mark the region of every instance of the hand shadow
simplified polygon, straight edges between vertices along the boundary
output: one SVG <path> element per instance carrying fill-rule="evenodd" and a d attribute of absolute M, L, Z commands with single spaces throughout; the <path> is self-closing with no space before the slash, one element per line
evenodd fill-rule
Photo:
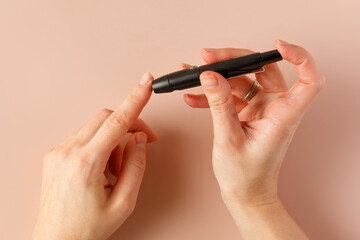
<path fill-rule="evenodd" d="M 356 231 L 356 221 L 350 220 L 357 216 L 355 212 L 359 209 L 358 205 L 359 193 L 358 188 L 351 187 L 358 177 L 358 158 L 353 154 L 358 147 L 358 134 L 354 129 L 359 120 L 352 116 L 352 109 L 344 106 L 350 106 L 356 93 L 355 88 L 340 81 L 331 83 L 330 88 L 326 88 L 319 99 L 315 102 L 302 121 L 296 133 L 288 152 L 280 174 L 279 188 L 281 198 L 290 213 L 311 239 L 325 239 L 329 240 L 346 239 L 360 239 L 353 236 Z M 342 96 L 341 99 L 333 96 Z"/>

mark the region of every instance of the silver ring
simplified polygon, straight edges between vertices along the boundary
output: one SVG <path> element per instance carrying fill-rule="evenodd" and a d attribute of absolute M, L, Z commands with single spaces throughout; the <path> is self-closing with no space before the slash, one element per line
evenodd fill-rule
<path fill-rule="evenodd" d="M 256 79 L 255 79 L 250 90 L 249 91 L 246 95 L 242 100 L 245 101 L 249 102 L 258 92 L 259 87 L 260 85 L 257 81 Z"/>

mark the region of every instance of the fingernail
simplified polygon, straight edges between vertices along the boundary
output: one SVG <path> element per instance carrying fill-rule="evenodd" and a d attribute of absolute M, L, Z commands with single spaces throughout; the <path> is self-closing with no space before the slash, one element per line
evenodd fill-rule
<path fill-rule="evenodd" d="M 215 48 L 204 48 L 201 50 L 205 53 L 207 53 L 212 52 L 216 50 Z"/>
<path fill-rule="evenodd" d="M 159 135 L 155 132 L 154 131 L 154 136 L 155 140 L 153 141 L 157 141 L 159 137 Z"/>
<path fill-rule="evenodd" d="M 185 63 L 181 63 L 180 66 L 181 69 L 186 69 L 191 67 L 191 66 Z"/>
<path fill-rule="evenodd" d="M 288 46 L 291 44 L 283 40 L 277 40 L 279 44 L 284 46 Z"/>
<path fill-rule="evenodd" d="M 142 132 L 138 132 L 136 135 L 136 144 L 139 145 L 145 145 L 147 141 L 147 136 L 146 134 Z"/>
<path fill-rule="evenodd" d="M 201 82 L 202 86 L 203 86 L 207 89 L 213 89 L 217 87 L 218 86 L 218 82 L 216 78 L 214 77 L 216 76 L 211 75 L 207 75 L 201 78 Z"/>
<path fill-rule="evenodd" d="M 148 82 L 149 82 L 151 78 L 150 79 L 150 75 L 147 71 L 141 78 L 139 83 L 142 85 L 144 85 Z"/>

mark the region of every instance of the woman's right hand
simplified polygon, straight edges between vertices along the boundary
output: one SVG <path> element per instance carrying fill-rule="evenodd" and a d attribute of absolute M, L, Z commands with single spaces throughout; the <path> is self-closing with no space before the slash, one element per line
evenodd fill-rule
<path fill-rule="evenodd" d="M 54 240 L 60 239 L 73 240 L 99 240 L 106 239 L 121 226 L 134 209 L 146 165 L 146 144 L 157 140 L 157 135 L 145 122 L 138 117 L 150 98 L 152 91 L 152 75 L 146 73 L 132 92 L 116 110 L 103 110 L 87 123 L 76 133 L 66 141 L 48 152 L 49 153 L 45 155 L 39 216 L 33 234 L 33 240 L 49 239 Z M 132 133 L 124 148 L 119 144 L 124 140 L 127 133 Z M 109 175 L 105 173 L 107 168 L 116 179 L 113 183 Z"/>
<path fill-rule="evenodd" d="M 257 80 L 263 88 L 251 101 L 247 102 L 242 100 L 252 85 L 252 80 L 244 75 L 228 81 L 218 73 L 209 71 L 201 74 L 200 78 L 205 94 L 199 95 L 185 94 L 185 102 L 192 107 L 210 107 L 213 120 L 214 135 L 213 148 L 213 166 L 216 177 L 219 183 L 223 199 L 236 221 L 245 239 L 295 239 L 302 239 L 306 237 L 289 216 L 279 200 L 277 192 L 278 173 L 289 144 L 300 121 L 306 110 L 324 85 L 326 79 L 317 68 L 313 59 L 306 50 L 298 46 L 282 41 L 276 41 L 276 47 L 284 59 L 294 64 L 299 79 L 292 88 L 288 91 L 283 77 L 276 63 L 265 65 L 266 72 L 256 74 Z M 243 49 L 203 49 L 202 56 L 207 63 L 211 63 L 252 53 L 252 51 Z"/>

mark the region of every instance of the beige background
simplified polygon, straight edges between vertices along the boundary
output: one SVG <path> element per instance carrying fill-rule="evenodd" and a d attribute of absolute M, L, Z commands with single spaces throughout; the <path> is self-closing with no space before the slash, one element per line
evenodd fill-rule
<path fill-rule="evenodd" d="M 42 157 L 46 151 L 66 138 L 103 107 L 115 108 L 131 90 L 145 71 L 151 71 L 156 77 L 177 69 L 179 63 L 202 64 L 199 52 L 202 47 L 242 47 L 262 51 L 273 49 L 275 39 L 280 38 L 302 45 L 311 52 L 327 78 L 327 86 L 317 99 L 299 127 L 282 168 L 280 179 L 280 194 L 289 211 L 311 239 L 360 239 L 360 155 L 359 66 L 360 18 L 358 12 L 360 5 L 358 0 L 328 1 L 296 1 L 240 0 L 204 1 L 185 0 L 181 1 L 157 0 L 146 1 L 122 0 L 115 1 L 73 0 L 50 1 L 0 0 L 0 149 L 0 239 L 29 239 L 37 214 L 40 189 Z M 112 238 L 126 240 L 240 239 L 239 234 L 219 195 L 219 190 L 211 169 L 212 126 L 209 111 L 191 109 L 184 104 L 181 91 L 172 94 L 154 95 L 141 116 L 161 135 L 159 141 L 149 146 L 148 167 L 135 212 Z M 290 85 L 296 80 L 296 75 L 289 63 L 280 62 Z M 200 92 L 199 88 L 190 92 Z"/>

